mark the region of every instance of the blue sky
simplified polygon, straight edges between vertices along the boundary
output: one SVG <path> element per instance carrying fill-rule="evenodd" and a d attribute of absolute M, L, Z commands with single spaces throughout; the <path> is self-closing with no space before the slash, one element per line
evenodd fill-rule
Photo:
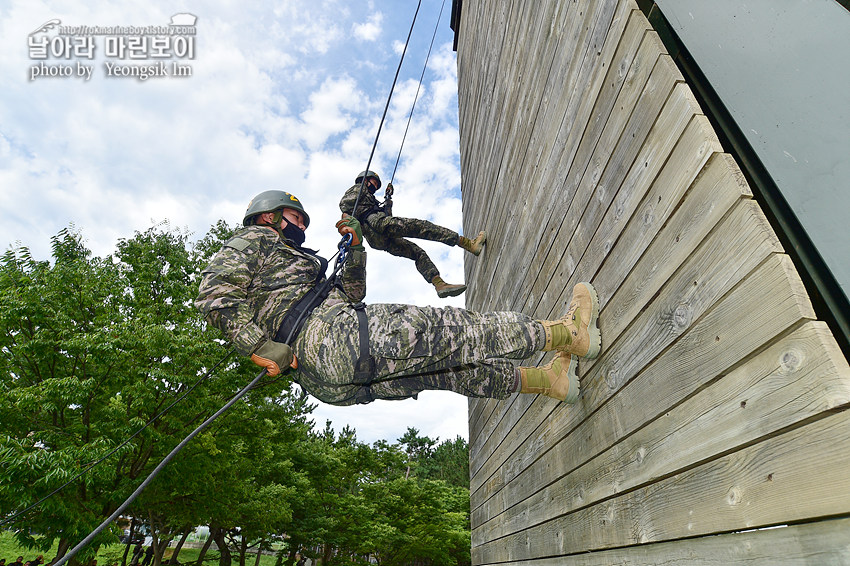
<path fill-rule="evenodd" d="M 299 0 L 253 3 L 210 1 L 204 3 L 0 0 L 0 191 L 0 245 L 5 249 L 19 242 L 40 259 L 49 258 L 51 236 L 73 223 L 96 255 L 112 254 L 116 241 L 164 221 L 199 238 L 219 219 L 238 222 L 255 193 L 274 188 L 296 193 L 312 216 L 306 242 L 329 258 L 335 250 L 339 198 L 366 165 L 417 2 L 393 0 L 351 2 L 332 0 Z M 451 0 L 447 0 L 395 180 L 395 215 L 425 218 L 461 231 L 456 64 L 449 21 Z M 178 12 L 197 16 L 193 59 L 173 57 L 163 60 L 190 67 L 191 77 L 155 76 L 143 81 L 136 77 L 107 76 L 106 65 L 155 64 L 149 54 L 134 62 L 106 56 L 105 35 L 94 36 L 95 56 L 48 57 L 43 64 L 68 68 L 76 75 L 79 65 L 91 65 L 91 77 L 31 77 L 41 61 L 34 58 L 27 38 L 45 22 L 58 19 L 63 26 L 167 26 Z M 328 418 L 337 430 L 348 423 L 363 441 L 396 440 L 411 425 L 432 438 L 467 437 L 466 398 L 448 392 L 425 392 L 416 401 L 376 402 L 366 406 L 343 408 L 320 405 L 314 415 L 320 428 Z M 371 167 L 389 180 L 443 0 L 424 0 Z M 441 301 L 408 261 L 373 250 L 369 255 L 367 301 L 463 306 L 463 296 Z M 423 243 L 448 282 L 463 281 L 463 253 L 459 248 Z M 36 36 L 58 37 L 58 27 Z"/>

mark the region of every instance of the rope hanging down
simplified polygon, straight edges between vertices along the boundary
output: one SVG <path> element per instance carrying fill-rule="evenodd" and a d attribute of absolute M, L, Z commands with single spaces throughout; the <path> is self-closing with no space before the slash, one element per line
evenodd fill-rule
<path fill-rule="evenodd" d="M 63 566 L 107 527 L 111 523 L 118 518 L 169 462 L 198 434 L 252 389 L 267 372 L 264 368 L 248 385 L 241 390 L 225 405 L 188 435 L 167 455 L 137 488 L 108 518 L 57 562 L 54 566 Z M 201 379 L 168 407 L 153 418 L 123 443 L 99 460 L 95 462 L 72 479 L 45 497 L 2 523 L 6 524 L 37 506 L 116 452 L 182 399 L 202 381 L 207 378 L 216 367 L 232 354 L 232 350 Z M 366 167 L 366 171 L 370 167 L 404 58 L 421 4 L 419 0 L 379 125 Z M 347 249 L 352 242 L 349 236 L 340 243 L 340 255 L 332 275 L 326 280 L 325 284 L 333 284 L 347 257 Z M 364 177 L 352 213 L 356 210 L 360 195 L 365 186 Z M 440 20 L 445 1 L 440 11 Z M 430 56 L 431 46 L 427 54 Z M 431 47 L 434 40 L 432 36 Z M 425 68 L 422 73 L 424 77 Z"/>
<path fill-rule="evenodd" d="M 211 376 L 214 371 L 228 358 L 236 351 L 232 349 L 220 360 L 204 375 L 199 379 L 169 405 L 150 419 L 140 428 L 124 441 L 99 459 L 91 463 L 66 482 L 39 500 L 20 511 L 0 521 L 0 526 L 11 523 L 28 512 L 37 507 L 104 461 L 117 452 L 166 413 L 178 403 L 188 396 L 196 387 Z"/>
<path fill-rule="evenodd" d="M 424 77 L 424 76 L 433 46 L 445 4 L 445 0 L 443 0 L 441 7 L 428 50 L 420 77 L 415 96 L 412 104 L 407 123 L 399 149 L 397 158 L 389 183 L 392 184 L 400 159 L 415 107 L 417 101 Z"/>
<path fill-rule="evenodd" d="M 421 4 L 421 0 L 419 0 L 403 50 L 391 87 L 379 125 L 376 136 L 365 170 L 368 171 L 371 165 L 381 131 L 390 103 L 392 96 L 407 49 Z M 366 178 L 364 177 L 361 182 L 357 197 L 354 204 L 351 214 L 353 217 L 361 196 L 365 187 Z"/>
<path fill-rule="evenodd" d="M 236 394 L 233 398 L 214 414 L 207 419 L 179 443 L 157 466 L 126 500 L 105 520 L 94 530 L 57 562 L 53 566 L 62 566 L 72 558 L 83 548 L 87 545 L 111 523 L 121 515 L 126 509 L 153 480 L 166 465 L 198 434 L 252 389 L 267 372 L 264 368 L 250 383 Z M 339 253 L 334 270 L 324 283 L 326 286 L 335 284 L 337 276 L 347 260 L 349 248 L 352 242 L 351 234 L 346 234 L 342 239 L 339 245 Z M 233 348 L 216 366 L 216 367 L 234 352 Z"/>
<path fill-rule="evenodd" d="M 125 501 L 105 520 L 93 531 L 58 561 L 53 566 L 62 566 L 72 558 L 83 548 L 87 545 L 111 523 L 121 515 L 124 511 L 151 482 L 165 466 L 179 452 L 198 434 L 251 390 L 254 386 L 266 373 L 265 367 L 248 385 L 241 390 L 226 404 L 214 414 L 202 423 L 172 450 Z"/>

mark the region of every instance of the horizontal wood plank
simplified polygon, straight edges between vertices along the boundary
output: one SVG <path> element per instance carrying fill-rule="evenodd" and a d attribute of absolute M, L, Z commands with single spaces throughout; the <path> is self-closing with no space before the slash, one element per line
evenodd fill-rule
<path fill-rule="evenodd" d="M 474 564 L 512 561 L 592 550 L 764 527 L 850 514 L 850 474 L 845 473 L 850 463 L 850 451 L 833 449 L 835 445 L 846 445 L 850 440 L 850 412 L 841 412 L 725 456 L 651 485 L 472 549 Z"/>
<path fill-rule="evenodd" d="M 534 440 L 521 446 L 499 467 L 492 472 L 481 489 L 472 492 L 472 523 L 473 529 L 535 493 L 542 487 L 568 474 L 584 463 L 666 411 L 676 406 L 707 383 L 738 365 L 739 361 L 802 321 L 815 318 L 810 304 L 787 256 L 774 253 L 757 269 L 704 315 L 668 349 L 659 357 L 641 351 L 652 362 L 638 361 L 633 371 L 640 374 L 620 382 L 598 371 L 585 376 L 582 384 L 585 400 L 575 405 L 559 407 L 557 414 L 532 432 Z M 743 307 L 757 308 L 766 294 L 777 297 L 774 312 L 741 320 L 739 309 Z M 585 422 L 588 415 L 594 415 L 593 420 Z"/>
<path fill-rule="evenodd" d="M 824 322 L 812 321 L 779 340 L 726 375 L 705 377 L 704 384 L 714 377 L 716 381 L 584 464 L 568 475 L 537 491 L 485 524 L 478 534 L 480 542 L 495 539 L 653 482 L 660 478 L 682 472 L 700 463 L 766 438 L 788 428 L 825 415 L 850 404 L 850 366 L 842 359 L 836 343 Z M 592 453 L 604 445 L 608 435 L 592 435 L 587 453 Z M 620 423 L 639 422 L 642 415 L 620 414 Z M 598 430 L 607 423 L 607 415 L 599 415 L 604 423 L 584 428 Z M 525 477 L 524 481 L 534 481 L 542 478 Z"/>
<path fill-rule="evenodd" d="M 850 517 L 767 529 L 754 530 L 668 542 L 641 545 L 596 552 L 589 552 L 554 558 L 500 563 L 504 566 L 650 566 L 666 565 L 697 566 L 847 566 L 850 562 Z"/>

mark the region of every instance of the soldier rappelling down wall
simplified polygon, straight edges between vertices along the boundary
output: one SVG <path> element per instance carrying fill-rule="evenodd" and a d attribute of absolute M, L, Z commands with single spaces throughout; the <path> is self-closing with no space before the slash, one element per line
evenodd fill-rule
<path fill-rule="evenodd" d="M 273 190 L 259 194 L 249 205 L 243 220 L 244 227 L 225 243 L 202 274 L 199 295 L 195 303 L 210 323 L 221 329 L 237 350 L 274 376 L 289 367 L 296 368 L 292 378 L 315 397 L 330 404 L 345 405 L 370 402 L 374 399 L 402 399 L 427 389 L 450 390 L 471 397 L 505 398 L 515 392 L 542 394 L 568 402 L 578 400 L 577 357 L 596 358 L 602 345 L 597 325 L 598 301 L 591 284 L 581 283 L 575 287 L 568 312 L 562 319 L 541 322 L 518 312 L 478 313 L 454 307 L 439 308 L 394 304 L 365 305 L 366 258 L 360 223 L 350 215 L 337 223 L 339 233 L 352 235 L 350 250 L 338 281 L 324 277 L 327 263 L 303 245 L 310 219 L 298 199 L 286 192 Z M 539 351 L 558 351 L 547 366 L 515 368 L 509 359 L 524 359 Z"/>
<path fill-rule="evenodd" d="M 392 203 L 393 188 L 392 183 L 388 184 L 385 194 L 385 201 L 382 205 L 374 195 L 381 186 L 381 181 L 377 173 L 370 170 L 361 172 L 355 180 L 355 185 L 348 189 L 340 202 L 340 208 L 343 213 L 355 216 L 361 224 L 364 237 L 371 247 L 387 252 L 393 255 L 414 260 L 417 269 L 427 282 L 433 285 L 441 298 L 459 295 L 466 290 L 466 286 L 446 283 L 441 277 L 439 271 L 424 250 L 405 238 L 423 239 L 439 242 L 451 246 L 459 246 L 476 256 L 480 254 L 486 237 L 483 231 L 473 240 L 460 235 L 454 231 L 425 220 L 397 217 L 392 215 Z"/>

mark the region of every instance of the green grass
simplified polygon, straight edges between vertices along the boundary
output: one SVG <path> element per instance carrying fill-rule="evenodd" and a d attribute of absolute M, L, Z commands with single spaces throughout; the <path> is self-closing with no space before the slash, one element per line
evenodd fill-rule
<path fill-rule="evenodd" d="M 52 560 L 56 553 L 58 542 L 48 551 L 29 550 L 19 545 L 12 532 L 8 531 L 0 531 L 0 560 L 5 557 L 7 564 L 13 562 L 17 557 L 22 555 L 24 562 L 31 560 L 42 554 L 46 565 L 48 561 Z M 121 543 L 100 548 L 97 555 L 98 566 L 110 566 L 114 564 L 120 565 L 125 548 Z M 200 553 L 200 548 L 192 548 L 184 547 L 178 557 L 180 564 L 195 563 Z M 204 565 L 217 566 L 219 558 L 219 552 L 210 550 L 205 557 Z M 276 566 L 276 556 L 264 554 L 260 560 L 260 566 Z M 256 554 L 250 553 L 246 558 L 246 566 L 255 566 Z M 170 557 L 174 549 L 169 547 L 165 552 L 164 561 Z M 233 555 L 233 566 L 238 566 L 238 556 Z"/>
<path fill-rule="evenodd" d="M 0 559 L 5 558 L 7 564 L 13 562 L 19 556 L 23 556 L 24 562 L 31 560 L 41 554 L 44 556 L 45 564 L 55 555 L 57 544 L 55 544 L 50 551 L 44 552 L 36 550 L 31 550 L 19 545 L 12 532 L 8 531 L 0 531 Z"/>

